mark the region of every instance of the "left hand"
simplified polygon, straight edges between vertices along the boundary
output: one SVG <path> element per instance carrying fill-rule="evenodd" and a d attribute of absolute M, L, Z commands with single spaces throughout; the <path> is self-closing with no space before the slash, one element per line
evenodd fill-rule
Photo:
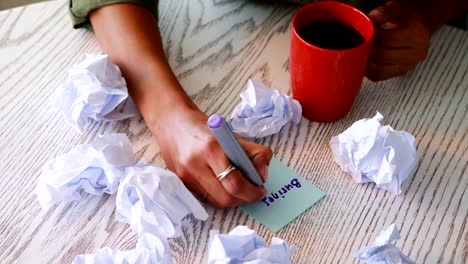
<path fill-rule="evenodd" d="M 228 168 L 231 163 L 224 153 L 222 148 L 207 125 L 208 116 L 198 110 L 184 108 L 182 105 L 178 105 L 175 110 L 166 112 L 157 123 L 150 127 L 161 149 L 162 155 L 168 168 L 176 173 L 189 190 L 202 197 L 207 193 L 206 201 L 218 208 L 224 208 L 237 206 L 241 204 L 257 202 L 266 195 L 266 189 L 262 186 L 256 186 L 248 181 L 239 170 L 234 170 L 222 181 L 217 181 L 216 176 Z M 241 145 L 264 182 L 267 178 L 269 164 L 273 154 L 270 148 L 250 142 L 244 139 L 238 139 Z"/>
<path fill-rule="evenodd" d="M 403 74 L 415 68 L 419 62 L 425 59 L 428 53 L 431 32 L 421 16 L 417 11 L 410 7 L 405 6 L 401 3 L 393 0 L 371 11 L 368 15 L 375 25 L 375 34 L 374 45 L 371 52 L 366 72 L 366 76 L 373 81 L 380 81 Z M 387 29 L 382 28 L 387 26 Z"/>

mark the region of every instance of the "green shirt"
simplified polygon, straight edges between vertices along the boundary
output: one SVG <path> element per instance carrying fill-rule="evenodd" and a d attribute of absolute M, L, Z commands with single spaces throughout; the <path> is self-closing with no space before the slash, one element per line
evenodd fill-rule
<path fill-rule="evenodd" d="M 152 11 L 156 18 L 158 15 L 157 9 L 158 7 L 158 0 L 69 0 L 69 11 L 72 21 L 74 28 L 78 28 L 89 25 L 89 20 L 88 15 L 94 10 L 101 7 L 112 4 L 121 3 L 131 3 L 140 5 L 145 7 Z"/>
<path fill-rule="evenodd" d="M 70 6 L 69 10 L 74 28 L 78 28 L 83 26 L 87 26 L 89 23 L 88 15 L 94 10 L 101 7 L 112 4 L 121 3 L 132 3 L 136 4 L 141 5 L 147 8 L 157 17 L 159 12 L 157 11 L 158 5 L 158 0 L 69 0 Z M 300 4 L 304 4 L 316 1 L 317 0 L 269 0 L 271 1 L 282 2 L 286 2 Z M 359 8 L 361 8 L 364 0 L 341 0 L 341 2 L 346 2 Z M 382 0 L 375 0 L 369 2 L 382 2 Z"/>
<path fill-rule="evenodd" d="M 78 28 L 89 25 L 88 15 L 94 10 L 100 7 L 112 4 L 121 3 L 134 3 L 146 7 L 158 18 L 158 0 L 69 0 L 70 5 L 69 9 L 74 28 Z M 379 6 L 384 4 L 387 0 L 371 0 L 373 1 L 365 0 L 338 0 L 350 4 L 360 9 L 366 13 Z M 451 24 L 464 29 L 468 29 L 468 16 L 464 15 L 453 23 Z M 285 2 L 300 4 L 304 4 L 316 1 L 318 0 L 270 0 L 268 1 Z M 173 0 L 166 0 L 171 1 Z"/>

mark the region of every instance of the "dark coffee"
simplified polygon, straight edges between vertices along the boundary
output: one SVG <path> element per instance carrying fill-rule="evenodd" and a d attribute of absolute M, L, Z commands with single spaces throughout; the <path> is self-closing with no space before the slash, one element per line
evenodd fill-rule
<path fill-rule="evenodd" d="M 364 43 L 364 38 L 360 32 L 353 27 L 337 20 L 317 20 L 302 27 L 298 32 L 301 38 L 313 45 L 321 48 L 335 50 L 343 50 L 356 47 Z"/>

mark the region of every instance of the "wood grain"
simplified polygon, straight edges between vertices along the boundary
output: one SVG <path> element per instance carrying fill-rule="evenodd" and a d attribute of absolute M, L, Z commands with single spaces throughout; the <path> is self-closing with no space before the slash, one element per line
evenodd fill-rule
<path fill-rule="evenodd" d="M 344 119 L 332 124 L 320 124 L 303 119 L 299 126 L 289 125 L 278 134 L 259 141 L 271 147 L 278 158 L 328 194 L 326 198 L 282 231 L 279 236 L 299 247 L 293 258 L 293 263 L 358 263 L 352 256 L 358 249 L 373 242 L 377 234 L 393 222 L 400 228 L 402 238 L 395 244 L 418 263 L 468 263 L 468 33 L 449 27 L 445 27 L 433 37 L 429 57 L 413 71 L 404 76 L 379 83 L 364 82 L 359 96 L 352 110 Z M 142 120 L 94 123 L 85 134 L 79 136 L 47 102 L 53 90 L 63 82 L 68 68 L 85 52 L 100 51 L 92 33 L 72 29 L 67 14 L 65 1 L 56 1 L 0 12 L 0 263 L 70 263 L 77 254 L 90 253 L 103 246 L 119 249 L 132 249 L 136 242 L 135 234 L 124 224 L 115 221 L 115 197 L 106 195 L 102 197 L 87 196 L 80 202 L 58 204 L 46 212 L 41 210 L 33 192 L 42 164 L 47 160 L 66 152 L 78 144 L 89 142 L 99 133 L 123 132 L 129 135 L 136 153 L 155 164 L 164 166 L 158 148 Z M 216 112 L 228 115 L 240 100 L 238 96 L 249 78 L 263 79 L 267 84 L 289 93 L 288 53 L 289 47 L 289 23 L 297 7 L 253 1 L 178 0 L 160 2 L 160 24 L 169 61 L 186 90 L 200 107 L 209 114 Z M 373 116 L 378 109 L 385 117 L 384 123 L 411 133 L 416 137 L 419 162 L 414 172 L 404 184 L 404 194 L 397 196 L 376 188 L 371 184 L 357 185 L 334 163 L 328 143 L 331 137 L 343 131 L 358 119 Z M 274 235 L 238 209 L 218 210 L 208 208 L 211 217 L 204 223 L 190 218 L 185 221 L 184 236 L 170 241 L 177 263 L 202 263 L 206 261 L 209 229 L 218 229 L 226 233 L 239 224 L 247 225 L 269 240 Z"/>
<path fill-rule="evenodd" d="M 0 3 L 0 10 L 3 10 L 16 7 L 30 4 L 40 2 L 47 1 L 45 0 L 2 0 Z"/>

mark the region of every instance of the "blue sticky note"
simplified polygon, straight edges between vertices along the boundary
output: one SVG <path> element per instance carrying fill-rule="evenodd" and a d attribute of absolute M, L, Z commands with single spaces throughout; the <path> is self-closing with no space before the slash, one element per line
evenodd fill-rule
<path fill-rule="evenodd" d="M 268 178 L 264 186 L 267 190 L 267 195 L 263 199 L 256 203 L 242 205 L 240 208 L 245 212 L 254 218 L 273 232 L 277 233 L 296 218 L 316 203 L 325 196 L 325 192 L 320 190 L 292 170 L 283 164 L 277 159 L 273 158 L 270 164 Z"/>

